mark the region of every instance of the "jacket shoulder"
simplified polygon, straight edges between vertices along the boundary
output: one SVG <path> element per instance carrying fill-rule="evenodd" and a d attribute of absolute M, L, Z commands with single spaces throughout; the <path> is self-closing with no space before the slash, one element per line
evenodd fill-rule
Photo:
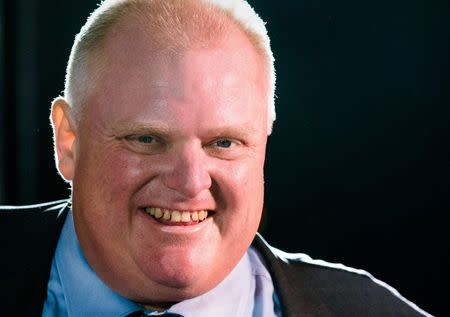
<path fill-rule="evenodd" d="M 27 315 L 32 316 L 38 315 L 42 308 L 42 303 L 46 296 L 47 285 L 51 264 L 58 239 L 68 211 L 70 207 L 70 200 L 60 200 L 42 204 L 22 206 L 0 206 L 0 240 L 2 244 L 2 261 L 0 261 L 0 271 L 2 275 L 2 283 L 0 283 L 0 315 L 17 316 Z"/>
<path fill-rule="evenodd" d="M 0 237 L 13 244 L 19 241 L 25 242 L 29 244 L 33 242 L 30 238 L 34 236 L 34 240 L 47 237 L 55 231 L 59 234 L 59 230 L 65 218 L 66 213 L 70 208 L 70 200 L 65 200 L 60 200 L 39 204 L 19 206 L 0 206 Z"/>
<path fill-rule="evenodd" d="M 62 199 L 64 200 L 59 200 L 48 202 L 36 204 L 28 205 L 21 205 L 17 206 L 9 205 L 0 205 L 0 214 L 8 213 L 12 212 L 21 213 L 30 213 L 35 212 L 50 211 L 55 210 L 61 208 L 61 209 L 67 207 L 70 203 L 70 199 Z"/>
<path fill-rule="evenodd" d="M 363 270 L 351 268 L 342 264 L 328 262 L 321 260 L 316 260 L 303 253 L 288 253 L 275 248 L 269 245 L 261 238 L 263 254 L 271 271 L 276 289 L 290 302 L 303 302 L 303 306 L 307 306 L 311 316 L 415 316 L 431 316 L 401 295 L 397 290 L 385 283 L 375 278 L 369 273 Z M 293 316 L 302 311 L 300 310 L 292 315 Z"/>

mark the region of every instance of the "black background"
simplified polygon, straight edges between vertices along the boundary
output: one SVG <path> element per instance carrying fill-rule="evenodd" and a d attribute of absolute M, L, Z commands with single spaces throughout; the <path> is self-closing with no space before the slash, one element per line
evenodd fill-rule
<path fill-rule="evenodd" d="M 314 257 L 365 269 L 396 288 L 405 296 L 432 314 L 447 317 L 450 313 L 447 302 L 447 234 L 450 190 L 449 186 L 450 172 L 450 80 L 450 6 L 448 1 L 336 1 L 328 0 L 282 1 L 251 1 L 267 24 L 276 60 L 277 78 L 277 120 L 269 144 L 266 165 L 266 205 L 262 231 L 269 242 L 284 250 L 305 252 Z M 2 0 L 0 16 L 0 204 L 25 204 L 65 198 L 69 193 L 68 186 L 59 178 L 54 167 L 51 134 L 48 117 L 50 102 L 63 88 L 65 66 L 74 36 L 97 3 L 91 1 L 61 0 Z"/>

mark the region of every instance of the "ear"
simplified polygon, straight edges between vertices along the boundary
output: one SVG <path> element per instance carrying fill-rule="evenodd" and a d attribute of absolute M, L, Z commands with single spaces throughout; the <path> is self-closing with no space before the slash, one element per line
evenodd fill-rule
<path fill-rule="evenodd" d="M 54 136 L 55 158 L 57 168 L 62 177 L 67 181 L 71 181 L 74 176 L 76 152 L 75 153 L 76 133 L 74 126 L 74 122 L 71 109 L 69 105 L 64 98 L 58 97 L 53 101 L 51 111 L 51 120 Z"/>

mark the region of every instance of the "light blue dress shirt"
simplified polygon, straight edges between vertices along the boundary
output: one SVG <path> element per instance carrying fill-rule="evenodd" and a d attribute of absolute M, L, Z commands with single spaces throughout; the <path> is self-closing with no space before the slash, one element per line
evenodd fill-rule
<path fill-rule="evenodd" d="M 74 228 L 72 212 L 69 212 L 60 237 L 52 264 L 48 287 L 47 298 L 44 305 L 43 317 L 75 317 L 79 316 L 112 317 L 121 317 L 137 310 L 143 310 L 142 306 L 123 297 L 116 293 L 100 280 L 87 262 L 80 247 Z M 281 316 L 278 298 L 275 293 L 271 277 L 258 253 L 251 247 L 238 264 L 228 276 L 212 290 L 200 296 L 173 305 L 166 311 L 180 314 L 186 317 L 219 316 L 249 316 L 253 317 L 262 316 L 266 317 Z M 150 315 L 159 313 L 149 310 L 144 311 Z"/>

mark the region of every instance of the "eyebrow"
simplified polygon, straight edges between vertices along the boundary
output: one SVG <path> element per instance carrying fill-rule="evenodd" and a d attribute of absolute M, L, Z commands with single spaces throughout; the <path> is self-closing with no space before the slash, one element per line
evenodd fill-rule
<path fill-rule="evenodd" d="M 120 121 L 115 124 L 111 129 L 112 135 L 120 136 L 126 134 L 156 134 L 162 136 L 169 136 L 170 132 L 169 125 L 159 122 L 137 122 L 125 120 L 124 121 Z"/>
<path fill-rule="evenodd" d="M 209 134 L 219 136 L 230 136 L 230 137 L 238 135 L 239 136 L 249 137 L 249 136 L 257 134 L 257 130 L 255 128 L 251 127 L 248 125 L 240 125 L 238 126 L 228 126 L 218 127 L 208 131 Z"/>
<path fill-rule="evenodd" d="M 170 138 L 177 130 L 172 128 L 167 124 L 159 121 L 139 122 L 133 122 L 125 120 L 117 123 L 111 130 L 113 135 L 118 136 L 122 136 L 126 134 L 148 134 L 158 136 L 165 138 Z M 201 132 L 201 134 L 210 137 L 217 137 L 221 136 L 228 137 L 242 137 L 247 138 L 258 133 L 258 130 L 252 127 L 250 123 L 246 124 L 234 126 L 218 126 Z"/>

